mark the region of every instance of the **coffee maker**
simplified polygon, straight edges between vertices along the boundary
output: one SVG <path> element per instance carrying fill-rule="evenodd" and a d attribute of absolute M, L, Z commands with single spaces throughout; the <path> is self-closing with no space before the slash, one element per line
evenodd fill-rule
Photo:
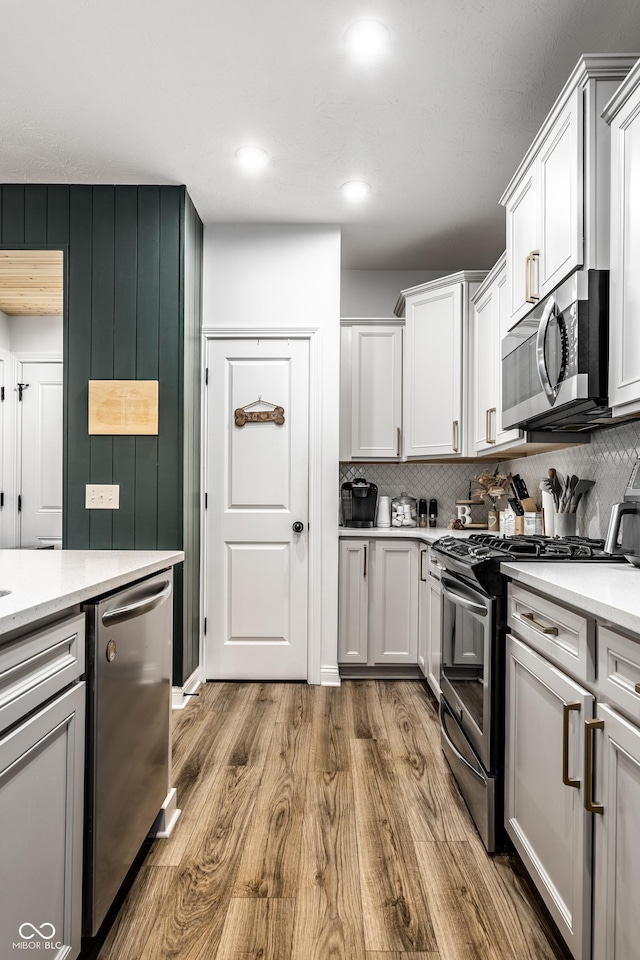
<path fill-rule="evenodd" d="M 377 484 L 370 483 L 364 479 L 355 479 L 343 483 L 341 489 L 341 498 L 343 525 L 347 527 L 364 528 L 372 528 L 375 523 L 378 494 Z"/>
<path fill-rule="evenodd" d="M 604 548 L 606 552 L 613 554 L 623 554 L 629 562 L 640 567 L 640 458 L 638 458 L 633 468 L 631 476 L 626 489 L 623 502 L 613 503 L 610 521 Z M 622 546 L 618 545 L 621 522 L 623 528 L 622 535 Z"/>

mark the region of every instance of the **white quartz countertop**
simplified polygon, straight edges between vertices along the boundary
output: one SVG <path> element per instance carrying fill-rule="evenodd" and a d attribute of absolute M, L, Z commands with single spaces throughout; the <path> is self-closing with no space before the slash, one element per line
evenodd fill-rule
<path fill-rule="evenodd" d="M 475 532 L 487 532 L 478 530 L 463 531 L 459 530 L 450 530 L 446 528 L 412 527 L 393 527 L 383 528 L 379 527 L 365 528 L 339 527 L 339 538 L 373 539 L 412 539 L 431 544 L 445 536 L 450 536 L 464 538 Z"/>
<path fill-rule="evenodd" d="M 184 559 L 183 551 L 132 551 L 120 550 L 100 551 L 78 550 L 0 550 L 0 591 L 10 591 L 6 596 L 0 596 L 0 635 L 53 615 L 77 604 L 120 588 L 131 582 L 178 563 Z"/>
<path fill-rule="evenodd" d="M 500 570 L 513 580 L 549 595 L 558 602 L 570 605 L 585 613 L 640 635 L 640 569 L 626 562 L 611 564 L 602 563 L 522 562 L 503 562 Z"/>

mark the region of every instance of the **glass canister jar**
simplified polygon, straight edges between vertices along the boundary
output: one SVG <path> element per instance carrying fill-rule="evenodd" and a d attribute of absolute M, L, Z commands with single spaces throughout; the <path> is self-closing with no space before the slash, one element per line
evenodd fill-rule
<path fill-rule="evenodd" d="M 391 527 L 417 527 L 417 500 L 404 492 L 398 497 L 394 497 L 391 502 Z"/>

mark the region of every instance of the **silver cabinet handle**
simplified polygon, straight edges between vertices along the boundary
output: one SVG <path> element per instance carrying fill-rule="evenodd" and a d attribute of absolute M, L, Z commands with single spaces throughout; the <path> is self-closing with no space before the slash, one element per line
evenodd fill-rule
<path fill-rule="evenodd" d="M 600 803 L 595 802 L 593 798 L 593 731 L 597 729 L 604 729 L 604 722 L 602 719 L 585 720 L 585 743 L 584 747 L 585 753 L 584 763 L 585 773 L 585 781 L 584 804 L 586 810 L 591 813 L 600 814 L 604 814 L 604 806 Z"/>
<path fill-rule="evenodd" d="M 533 293 L 533 271 L 534 259 L 540 255 L 540 250 L 534 250 L 529 253 L 525 259 L 525 298 L 526 302 L 535 304 L 539 299 L 539 295 Z"/>
<path fill-rule="evenodd" d="M 420 581 L 425 582 L 427 578 L 424 575 L 424 559 L 427 553 L 427 550 L 420 550 L 420 573 L 419 577 Z"/>
<path fill-rule="evenodd" d="M 161 605 L 170 595 L 172 591 L 171 581 L 165 581 L 162 585 L 160 591 L 153 595 L 119 608 L 104 613 L 101 618 L 104 626 L 112 626 L 143 615 Z"/>
<path fill-rule="evenodd" d="M 546 626 L 537 620 L 535 618 L 534 613 L 521 613 L 520 618 L 526 621 L 540 632 L 548 636 L 558 636 L 558 628 L 553 626 Z"/>
<path fill-rule="evenodd" d="M 459 421 L 455 419 L 452 423 L 452 452 L 458 452 L 459 438 Z"/>
<path fill-rule="evenodd" d="M 363 549 L 363 577 L 366 578 L 367 574 L 367 546 L 368 545 L 364 544 Z"/>
<path fill-rule="evenodd" d="M 400 457 L 401 455 L 401 428 L 397 426 L 397 456 Z"/>
<path fill-rule="evenodd" d="M 494 407 L 490 408 L 486 411 L 487 419 L 487 433 L 486 442 L 489 444 L 495 444 L 496 440 L 494 432 L 492 428 L 495 424 L 494 417 L 498 409 Z"/>
<path fill-rule="evenodd" d="M 580 780 L 569 776 L 569 728 L 570 712 L 575 711 L 580 712 L 581 708 L 580 702 L 574 702 L 563 704 L 563 736 L 562 759 L 562 779 L 564 785 L 576 788 L 580 788 Z"/>

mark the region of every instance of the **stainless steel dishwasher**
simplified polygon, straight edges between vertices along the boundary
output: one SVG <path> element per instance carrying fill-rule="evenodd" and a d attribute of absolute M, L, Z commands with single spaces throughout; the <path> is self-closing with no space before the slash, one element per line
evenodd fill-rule
<path fill-rule="evenodd" d="M 172 570 L 167 570 L 87 604 L 87 677 L 88 681 L 83 935 L 95 936 L 167 795 L 169 780 L 172 614 Z"/>

